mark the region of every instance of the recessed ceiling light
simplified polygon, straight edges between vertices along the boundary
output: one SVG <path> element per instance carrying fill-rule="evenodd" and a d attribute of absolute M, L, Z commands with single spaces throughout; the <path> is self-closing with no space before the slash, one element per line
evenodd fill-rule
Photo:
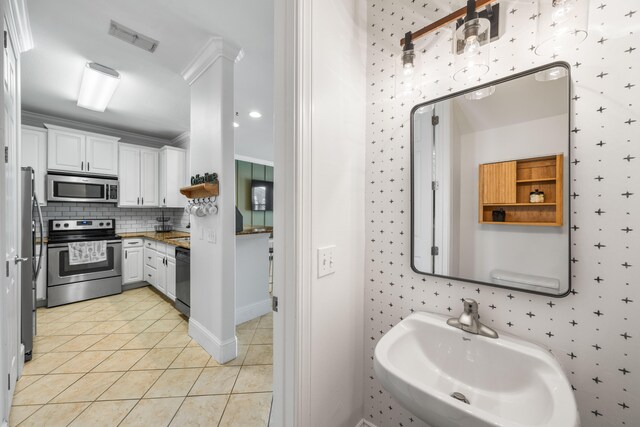
<path fill-rule="evenodd" d="M 262 117 L 262 114 L 256 111 L 251 111 L 249 114 L 250 117 L 254 118 L 258 118 Z"/>
<path fill-rule="evenodd" d="M 238 128 L 239 126 L 240 125 L 236 122 L 233 122 L 233 126 L 234 128 Z"/>

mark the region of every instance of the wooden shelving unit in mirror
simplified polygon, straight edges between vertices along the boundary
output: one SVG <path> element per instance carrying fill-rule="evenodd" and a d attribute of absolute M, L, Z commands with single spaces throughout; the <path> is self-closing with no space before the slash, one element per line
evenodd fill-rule
<path fill-rule="evenodd" d="M 479 165 L 479 224 L 496 224 L 534 226 L 563 226 L 563 154 L 549 156 L 483 164 Z"/>

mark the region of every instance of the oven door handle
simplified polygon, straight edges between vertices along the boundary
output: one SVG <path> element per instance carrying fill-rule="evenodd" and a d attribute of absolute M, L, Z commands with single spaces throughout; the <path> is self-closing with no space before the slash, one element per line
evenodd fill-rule
<path fill-rule="evenodd" d="M 49 243 L 48 248 L 54 249 L 52 248 L 62 248 L 67 247 L 70 242 L 68 243 L 56 243 L 50 244 Z M 121 244 L 123 240 L 107 240 L 107 245 L 114 245 Z M 95 239 L 98 240 L 100 239 Z"/>

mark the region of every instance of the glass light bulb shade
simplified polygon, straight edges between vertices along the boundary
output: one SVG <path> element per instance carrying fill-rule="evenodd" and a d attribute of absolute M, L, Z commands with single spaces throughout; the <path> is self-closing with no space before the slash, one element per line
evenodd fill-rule
<path fill-rule="evenodd" d="M 418 63 L 415 53 L 412 51 L 404 51 L 395 62 L 395 74 L 394 78 L 395 90 L 395 98 L 412 98 L 420 95 L 420 75 Z"/>
<path fill-rule="evenodd" d="M 494 92 L 495 94 L 495 87 L 494 85 L 482 88 L 469 92 L 464 95 L 466 100 L 478 100 L 491 96 Z"/>
<path fill-rule="evenodd" d="M 475 81 L 488 72 L 490 67 L 490 21 L 485 18 L 476 18 L 463 23 L 455 32 L 454 41 L 455 67 L 453 77 L 457 81 Z"/>
<path fill-rule="evenodd" d="M 118 86 L 120 79 L 119 73 L 112 69 L 92 62 L 86 64 L 84 70 L 77 102 L 77 106 L 99 112 L 104 112 Z"/>
<path fill-rule="evenodd" d="M 565 52 L 575 49 L 588 35 L 589 0 L 542 0 L 538 2 L 537 39 L 535 53 L 540 56 L 553 58 Z"/>
<path fill-rule="evenodd" d="M 563 67 L 555 67 L 537 72 L 535 76 L 536 81 L 543 82 L 551 81 L 560 79 L 567 76 L 567 70 Z"/>

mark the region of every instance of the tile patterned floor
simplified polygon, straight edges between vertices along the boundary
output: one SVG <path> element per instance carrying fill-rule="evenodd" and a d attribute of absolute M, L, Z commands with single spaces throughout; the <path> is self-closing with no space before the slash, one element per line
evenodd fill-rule
<path fill-rule="evenodd" d="M 149 287 L 127 291 L 122 294 L 49 309 L 41 308 L 37 311 L 38 334 L 35 338 L 33 360 L 27 363 L 17 385 L 10 417 L 10 426 L 71 426 L 75 427 L 118 426 L 230 426 L 255 427 L 268 425 L 272 388 L 272 316 L 269 314 L 237 326 L 239 357 L 224 365 L 217 364 L 187 333 L 188 323 L 172 306 Z"/>

